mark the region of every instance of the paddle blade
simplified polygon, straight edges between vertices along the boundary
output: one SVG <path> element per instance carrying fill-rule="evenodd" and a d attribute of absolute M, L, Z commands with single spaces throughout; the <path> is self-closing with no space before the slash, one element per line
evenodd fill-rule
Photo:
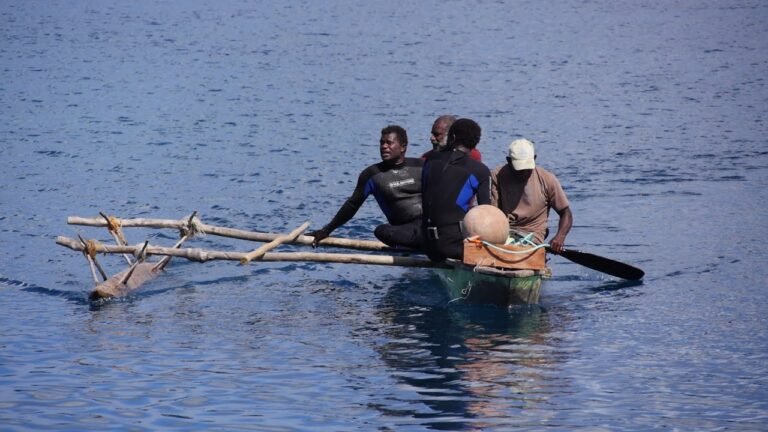
<path fill-rule="evenodd" d="M 628 280 L 638 280 L 644 277 L 644 271 L 631 265 L 610 259 L 589 253 L 576 250 L 572 250 L 564 249 L 559 255 L 573 262 L 598 271 L 617 277 Z"/>

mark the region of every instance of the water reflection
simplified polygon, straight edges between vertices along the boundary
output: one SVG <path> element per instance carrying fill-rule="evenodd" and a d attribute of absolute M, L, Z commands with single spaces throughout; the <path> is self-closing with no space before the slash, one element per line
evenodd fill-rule
<path fill-rule="evenodd" d="M 436 429 L 452 430 L 472 428 L 485 429 L 520 424 L 521 417 L 514 415 L 528 409 L 545 410 L 548 397 L 568 384 L 552 371 L 566 359 L 554 334 L 562 321 L 554 319 L 540 306 L 526 306 L 510 311 L 494 307 L 413 303 L 413 299 L 424 299 L 423 291 L 436 289 L 439 285 L 435 278 L 420 281 L 404 280 L 391 287 L 377 310 L 380 318 L 389 324 L 386 328 L 387 342 L 377 348 L 383 361 L 393 369 L 393 377 L 407 389 L 418 394 L 418 401 L 426 406 L 428 410 L 418 410 L 414 408 L 394 410 L 389 406 L 376 407 L 383 412 L 421 421 Z"/>

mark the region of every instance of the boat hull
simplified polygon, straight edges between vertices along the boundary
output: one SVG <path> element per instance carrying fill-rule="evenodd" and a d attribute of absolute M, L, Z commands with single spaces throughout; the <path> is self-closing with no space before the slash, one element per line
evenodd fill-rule
<path fill-rule="evenodd" d="M 489 304 L 504 307 L 510 307 L 518 305 L 538 304 L 543 277 L 547 275 L 549 271 L 529 270 L 503 270 L 487 267 L 471 266 L 456 262 L 451 269 L 437 270 L 439 277 L 446 288 L 451 302 L 461 302 L 471 304 Z"/>
<path fill-rule="evenodd" d="M 126 283 L 122 282 L 130 271 L 131 273 L 131 268 L 121 271 L 95 287 L 89 295 L 89 300 L 93 301 L 115 297 L 124 297 L 139 289 L 144 283 L 157 277 L 161 271 L 155 268 L 158 264 L 155 262 L 145 262 L 141 263 L 137 263 L 129 279 Z"/>

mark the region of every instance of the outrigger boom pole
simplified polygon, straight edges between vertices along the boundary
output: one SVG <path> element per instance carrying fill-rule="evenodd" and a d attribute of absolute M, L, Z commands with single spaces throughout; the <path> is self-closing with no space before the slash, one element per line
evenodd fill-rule
<path fill-rule="evenodd" d="M 271 242 L 285 235 L 243 230 L 223 227 L 202 223 L 198 217 L 175 220 L 171 219 L 147 219 L 143 218 L 125 219 L 116 219 L 122 227 L 133 227 L 179 229 L 185 229 L 191 225 L 195 232 L 231 238 L 261 242 Z M 330 237 L 321 241 L 320 245 L 368 251 L 394 251 L 382 242 L 369 240 L 359 240 Z M 87 218 L 71 216 L 67 220 L 67 224 L 97 227 L 108 227 L 105 218 Z M 287 243 L 308 245 L 312 244 L 314 237 L 301 235 Z"/>
<path fill-rule="evenodd" d="M 278 261 L 344 263 L 429 268 L 452 268 L 447 264 L 433 262 L 425 258 L 385 255 L 348 254 L 338 253 L 289 252 L 267 252 L 260 257 L 259 261 L 271 262 Z M 196 248 L 171 248 L 148 245 L 145 251 L 146 255 L 161 255 L 185 258 L 192 261 L 203 262 L 218 260 L 242 261 L 247 258 L 248 253 L 207 250 Z M 143 245 L 133 246 L 123 246 L 99 244 L 94 247 L 97 253 L 123 254 L 125 253 L 134 254 L 139 252 Z M 63 236 L 58 236 L 55 243 L 80 252 L 83 247 L 79 241 Z"/>

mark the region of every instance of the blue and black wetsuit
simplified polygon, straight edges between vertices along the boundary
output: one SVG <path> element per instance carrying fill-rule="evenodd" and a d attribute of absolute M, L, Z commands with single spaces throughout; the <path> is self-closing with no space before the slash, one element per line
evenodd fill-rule
<path fill-rule="evenodd" d="M 369 195 L 373 195 L 389 223 L 377 227 L 374 233 L 379 240 L 392 247 L 403 246 L 420 250 L 424 241 L 421 232 L 422 201 L 421 186 L 423 160 L 415 158 L 405 158 L 404 163 L 392 166 L 382 162 L 370 166 L 361 172 L 355 190 L 342 206 L 332 220 L 323 228 L 330 232 L 349 221 L 357 212 Z"/>
<path fill-rule="evenodd" d="M 473 197 L 477 196 L 477 204 L 491 204 L 491 191 L 490 170 L 482 163 L 472 159 L 464 152 L 457 150 L 433 153 L 426 160 L 422 175 L 422 191 L 423 213 L 422 226 L 425 236 L 425 251 L 431 260 L 440 261 L 449 258 L 461 259 L 463 255 L 463 236 L 460 224 L 469 209 Z"/>

